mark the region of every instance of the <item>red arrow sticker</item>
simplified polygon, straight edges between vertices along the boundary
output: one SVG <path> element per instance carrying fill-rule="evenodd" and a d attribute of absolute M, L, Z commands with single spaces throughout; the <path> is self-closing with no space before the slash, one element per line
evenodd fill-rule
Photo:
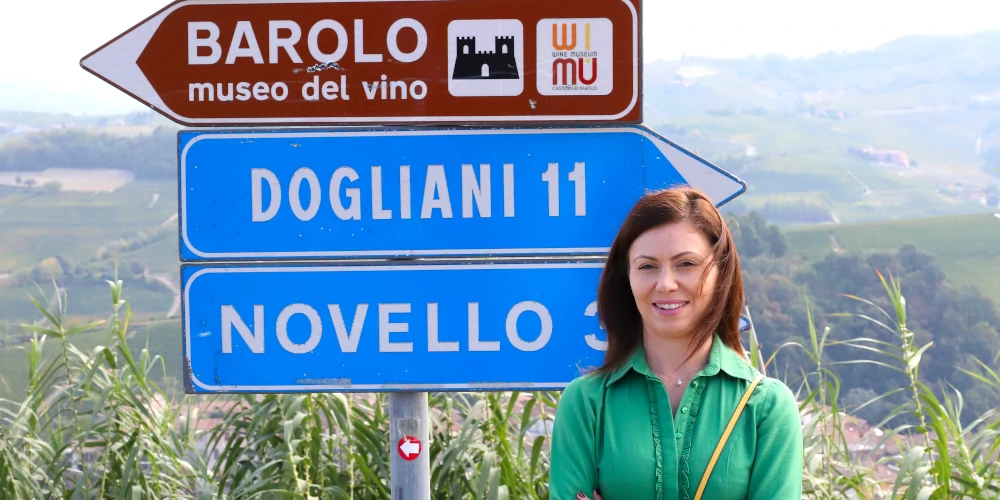
<path fill-rule="evenodd" d="M 402 458 L 409 461 L 414 460 L 418 457 L 422 449 L 422 445 L 419 439 L 413 436 L 405 436 L 398 442 L 398 452 Z"/>

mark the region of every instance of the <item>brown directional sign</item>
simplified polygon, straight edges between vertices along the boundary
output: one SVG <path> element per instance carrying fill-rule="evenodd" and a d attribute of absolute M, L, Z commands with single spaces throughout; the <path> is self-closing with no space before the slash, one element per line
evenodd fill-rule
<path fill-rule="evenodd" d="M 642 122 L 640 0 L 307 0 L 293 1 L 221 0 L 182 0 L 168 6 L 83 58 L 80 66 L 175 121 L 188 126 L 270 124 L 274 125 L 452 123 Z"/>

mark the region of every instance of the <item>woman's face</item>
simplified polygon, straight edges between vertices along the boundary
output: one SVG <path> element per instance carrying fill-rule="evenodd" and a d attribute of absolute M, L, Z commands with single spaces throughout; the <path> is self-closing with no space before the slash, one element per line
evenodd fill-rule
<path fill-rule="evenodd" d="M 633 243 L 629 252 L 629 280 L 636 304 L 641 316 L 645 334 L 669 338 L 684 338 L 691 334 L 698 319 L 702 317 L 711 300 L 718 273 L 707 237 L 687 222 L 665 224 L 649 230 L 639 236 Z M 710 264 L 711 269 L 703 283 L 702 276 Z"/>

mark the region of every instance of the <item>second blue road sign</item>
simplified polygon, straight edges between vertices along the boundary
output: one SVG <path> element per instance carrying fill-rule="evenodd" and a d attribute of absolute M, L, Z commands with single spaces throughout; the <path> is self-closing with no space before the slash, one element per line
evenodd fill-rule
<path fill-rule="evenodd" d="M 602 364 L 606 338 L 596 319 L 596 289 L 603 263 L 597 262 L 576 263 L 411 265 L 391 266 L 273 264 L 265 265 L 187 265 L 182 269 L 184 322 L 185 387 L 187 392 L 254 392 L 510 390 L 560 389 L 584 371 Z"/>

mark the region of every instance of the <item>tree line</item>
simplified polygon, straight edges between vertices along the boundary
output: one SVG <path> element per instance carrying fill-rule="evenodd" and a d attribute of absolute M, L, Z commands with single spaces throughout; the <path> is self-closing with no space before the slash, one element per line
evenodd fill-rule
<path fill-rule="evenodd" d="M 949 385 L 964 394 L 964 415 L 981 415 L 989 409 L 1000 407 L 1000 394 L 960 370 L 977 371 L 976 358 L 996 368 L 1000 345 L 1000 315 L 996 304 L 977 290 L 954 286 L 931 256 L 908 244 L 894 252 L 853 252 L 831 253 L 821 260 L 811 260 L 791 254 L 779 228 L 769 224 L 757 212 L 729 217 L 729 224 L 740 253 L 747 301 L 758 338 L 767 357 L 788 341 L 808 345 L 809 311 L 818 329 L 831 327 L 831 341 L 863 337 L 898 345 L 897 333 L 856 315 L 885 320 L 876 308 L 849 296 L 875 298 L 872 302 L 887 311 L 892 310 L 885 293 L 879 274 L 901 279 L 906 308 L 908 328 L 914 332 L 914 345 L 921 346 L 933 340 L 934 344 L 923 356 L 919 375 L 930 387 L 941 390 Z M 872 353 L 853 347 L 833 345 L 824 352 L 824 361 L 840 380 L 840 401 L 855 408 L 879 396 L 907 386 L 906 375 L 872 364 L 843 364 L 860 358 L 869 359 Z M 809 370 L 812 363 L 801 349 L 786 346 L 776 355 L 770 368 L 787 378 Z M 884 418 L 908 396 L 898 392 L 858 410 L 857 415 L 875 424 Z"/>
<path fill-rule="evenodd" d="M 131 171 L 140 179 L 159 180 L 175 179 L 177 175 L 176 154 L 176 129 L 160 126 L 151 133 L 128 137 L 96 132 L 81 128 L 61 129 L 27 135 L 7 142 L 0 149 L 0 171 L 37 170 L 53 167 L 78 168 L 107 168 Z"/>

